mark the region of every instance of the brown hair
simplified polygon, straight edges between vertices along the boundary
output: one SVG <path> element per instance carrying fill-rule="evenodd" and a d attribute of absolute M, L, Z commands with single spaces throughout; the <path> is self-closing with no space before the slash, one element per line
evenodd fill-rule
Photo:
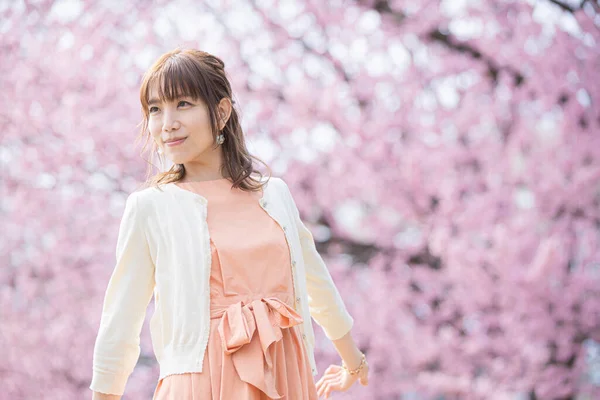
<path fill-rule="evenodd" d="M 266 163 L 248 152 L 235 103 L 233 99 L 231 86 L 224 68 L 226 64 L 219 58 L 201 50 L 177 48 L 160 56 L 144 75 L 140 89 L 140 100 L 144 117 L 139 138 L 147 137 L 141 152 L 151 140 L 153 144 L 151 152 L 156 154 L 157 146 L 148 129 L 148 121 L 149 115 L 148 106 L 150 86 L 157 82 L 159 99 L 172 101 L 182 96 L 189 96 L 196 100 L 202 100 L 208 108 L 213 139 L 216 146 L 216 137 L 219 133 L 217 122 L 217 107 L 222 98 L 228 98 L 232 104 L 231 114 L 222 131 L 226 139 L 222 145 L 224 162 L 220 169 L 224 176 L 229 176 L 234 186 L 249 191 L 259 191 L 263 185 L 259 182 L 263 176 L 253 165 L 253 158 L 265 165 L 271 175 L 271 171 Z M 187 174 L 183 164 L 175 164 L 167 171 L 152 176 L 154 164 L 146 160 L 148 164 L 145 186 L 156 186 L 160 184 L 180 181 Z M 256 173 L 261 177 L 257 180 L 250 175 Z M 157 154 L 159 158 L 165 156 Z"/>

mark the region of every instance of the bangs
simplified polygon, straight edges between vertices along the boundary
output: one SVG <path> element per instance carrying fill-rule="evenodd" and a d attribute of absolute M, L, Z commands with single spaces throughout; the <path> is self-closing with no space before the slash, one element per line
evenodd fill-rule
<path fill-rule="evenodd" d="M 207 101 L 208 87 L 203 71 L 191 60 L 183 57 L 178 57 L 169 59 L 158 65 L 149 72 L 142 87 L 141 100 L 144 107 L 147 108 L 150 95 L 150 88 L 155 87 L 158 92 L 158 99 L 162 101 L 173 101 L 178 98 L 188 96 L 196 100 L 200 100 Z"/>

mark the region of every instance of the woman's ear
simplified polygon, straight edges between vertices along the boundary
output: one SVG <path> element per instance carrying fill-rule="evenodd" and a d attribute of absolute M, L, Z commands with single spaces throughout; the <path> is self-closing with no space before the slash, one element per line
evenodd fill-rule
<path fill-rule="evenodd" d="M 228 98 L 222 98 L 218 106 L 218 113 L 220 122 L 222 122 L 224 127 L 228 120 L 232 111 L 232 107 L 231 102 Z"/>

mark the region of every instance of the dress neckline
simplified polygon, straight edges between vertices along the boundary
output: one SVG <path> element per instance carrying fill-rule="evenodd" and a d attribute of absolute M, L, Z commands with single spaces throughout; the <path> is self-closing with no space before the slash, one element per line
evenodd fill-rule
<path fill-rule="evenodd" d="M 190 181 L 178 182 L 174 182 L 177 184 L 197 184 L 215 182 L 227 181 L 231 182 L 229 178 L 216 178 L 218 179 L 213 179 L 201 181 Z"/>
<path fill-rule="evenodd" d="M 168 182 L 170 183 L 161 184 L 164 188 L 172 192 L 180 192 L 194 197 L 200 201 L 204 204 L 207 204 L 208 202 L 207 198 L 202 195 L 180 185 L 180 184 L 184 185 L 187 183 L 195 183 L 193 182 Z M 263 177 L 260 181 L 265 183 L 258 199 L 258 200 L 261 205 L 266 204 L 267 200 L 267 194 L 266 192 L 269 185 L 269 181 L 271 177 L 266 179 Z M 221 179 L 205 181 L 199 181 L 199 183 L 204 182 L 226 181 L 229 178 L 221 178 Z"/>

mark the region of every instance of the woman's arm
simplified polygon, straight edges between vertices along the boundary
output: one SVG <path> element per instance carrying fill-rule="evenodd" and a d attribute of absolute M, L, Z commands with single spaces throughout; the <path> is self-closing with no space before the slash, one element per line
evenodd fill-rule
<path fill-rule="evenodd" d="M 330 365 L 316 385 L 319 396 L 324 394 L 327 399 L 332 391 L 344 391 L 348 389 L 358 380 L 365 387 L 368 383 L 368 376 L 369 368 L 366 358 L 363 362 L 363 354 L 356 345 L 351 335 L 351 331 L 354 321 L 348 312 L 340 295 L 322 258 L 317 251 L 312 234 L 302 221 L 297 207 L 287 184 L 282 180 L 286 196 L 293 211 L 300 239 L 306 272 L 308 300 L 311 317 L 322 327 L 325 334 L 332 342 L 348 370 L 338 365 Z"/>
<path fill-rule="evenodd" d="M 301 246 L 305 269 L 306 282 L 308 295 L 308 305 L 311 316 L 323 330 L 328 339 L 333 341 L 341 338 L 349 332 L 353 325 L 353 318 L 348 312 L 339 291 L 335 285 L 327 267 L 317 250 L 312 233 L 301 220 L 297 206 L 286 183 L 282 179 L 286 200 L 293 212 Z"/>
<path fill-rule="evenodd" d="M 106 394 L 98 392 L 93 392 L 93 395 L 92 400 L 121 400 L 121 396 L 119 395 Z"/>
<path fill-rule="evenodd" d="M 99 397 L 113 400 L 122 396 L 129 376 L 132 372 L 138 360 L 140 352 L 140 334 L 147 308 L 152 296 L 155 284 L 154 273 L 154 264 L 151 257 L 146 236 L 145 217 L 141 211 L 138 198 L 139 192 L 134 192 L 128 196 L 119 229 L 116 248 L 116 263 L 105 292 L 100 325 L 94 348 L 93 357 L 92 380 L 89 388 L 95 392 L 94 396 L 105 396 L 110 395 L 114 397 Z"/>
<path fill-rule="evenodd" d="M 362 353 L 355 343 L 351 335 L 350 331 L 339 339 L 332 341 L 336 349 L 336 350 L 347 367 L 351 370 L 358 368 L 361 362 L 362 358 Z"/>

